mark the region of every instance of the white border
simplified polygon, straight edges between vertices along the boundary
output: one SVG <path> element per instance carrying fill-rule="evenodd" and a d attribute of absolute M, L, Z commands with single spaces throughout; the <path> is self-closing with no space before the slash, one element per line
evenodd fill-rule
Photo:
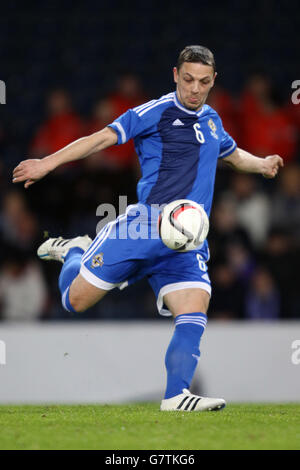
<path fill-rule="evenodd" d="M 88 270 L 84 265 L 82 265 L 81 264 L 80 273 L 85 280 L 89 283 L 98 288 L 109 291 L 118 286 L 119 286 L 119 283 L 114 284 L 103 280 L 99 278 Z"/>
<path fill-rule="evenodd" d="M 143 104 L 132 109 L 137 113 L 137 114 L 141 112 L 143 109 L 147 108 L 152 105 L 158 102 L 159 101 L 163 100 L 169 97 L 173 97 L 173 92 L 171 92 L 167 94 L 162 96 L 158 99 L 154 99 Z"/>
<path fill-rule="evenodd" d="M 124 129 L 120 122 L 114 121 L 112 124 L 116 126 L 120 133 L 121 137 L 122 144 L 126 143 L 126 134 Z"/>
<path fill-rule="evenodd" d="M 66 298 L 70 287 L 69 285 L 64 292 L 62 296 L 62 304 L 65 310 L 67 310 L 69 313 L 70 311 L 67 307 L 66 302 Z"/>
<path fill-rule="evenodd" d="M 187 282 L 181 282 L 169 284 L 162 287 L 159 292 L 157 299 L 157 308 L 160 315 L 165 316 L 172 316 L 171 312 L 167 309 L 163 309 L 163 297 L 167 294 L 179 290 L 191 288 L 199 288 L 206 291 L 211 297 L 211 286 L 205 282 L 195 281 L 189 281 Z"/>
<path fill-rule="evenodd" d="M 234 142 L 232 146 L 230 148 L 223 152 L 219 154 L 219 157 L 227 158 L 225 157 L 228 156 L 234 151 L 235 147 L 237 147 L 237 144 Z M 228 155 L 225 154 L 229 153 L 228 154 Z"/>
<path fill-rule="evenodd" d="M 165 103 L 174 101 L 173 98 L 169 98 L 157 102 L 150 106 L 146 108 L 139 113 L 138 114 L 139 117 L 143 116 L 145 113 L 158 106 Z"/>

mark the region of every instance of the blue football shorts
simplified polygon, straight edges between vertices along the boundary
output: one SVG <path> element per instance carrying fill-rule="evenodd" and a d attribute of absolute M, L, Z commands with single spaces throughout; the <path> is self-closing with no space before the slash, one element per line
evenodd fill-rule
<path fill-rule="evenodd" d="M 197 250 L 181 253 L 170 249 L 164 245 L 159 236 L 158 229 L 158 222 L 159 210 L 144 204 L 136 204 L 127 207 L 126 213 L 120 216 L 114 221 L 109 223 L 99 232 L 87 251 L 83 254 L 80 273 L 87 282 L 103 290 L 110 290 L 116 287 L 122 289 L 146 276 L 156 296 L 158 310 L 161 315 L 170 316 L 170 312 L 164 304 L 163 299 L 167 293 L 186 288 L 200 288 L 211 294 L 211 286 L 206 264 L 209 256 L 207 242 Z"/>

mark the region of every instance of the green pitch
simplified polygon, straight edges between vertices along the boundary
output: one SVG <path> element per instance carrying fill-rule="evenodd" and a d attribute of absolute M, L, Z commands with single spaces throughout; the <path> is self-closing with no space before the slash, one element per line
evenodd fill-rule
<path fill-rule="evenodd" d="M 300 449 L 300 404 L 231 404 L 219 412 L 186 413 L 160 412 L 156 403 L 112 406 L 90 405 L 64 406 L 0 406 L 0 449 L 94 449 L 117 450 L 135 449 L 160 450 L 233 449 Z"/>

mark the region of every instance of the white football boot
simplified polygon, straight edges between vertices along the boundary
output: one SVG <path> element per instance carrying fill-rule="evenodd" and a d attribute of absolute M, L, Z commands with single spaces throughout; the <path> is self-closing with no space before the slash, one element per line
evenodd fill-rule
<path fill-rule="evenodd" d="M 40 246 L 37 251 L 38 258 L 45 260 L 55 260 L 64 263 L 64 259 L 71 248 L 78 247 L 86 251 L 92 242 L 92 239 L 87 235 L 83 236 L 79 236 L 75 238 L 69 239 L 65 239 L 61 237 L 55 238 L 50 238 L 42 244 Z"/>
<path fill-rule="evenodd" d="M 182 394 L 177 395 L 171 398 L 162 400 L 160 408 L 161 411 L 216 411 L 220 410 L 226 406 L 225 400 L 220 398 L 214 398 L 202 397 L 195 395 L 191 394 L 189 390 L 183 388 Z"/>

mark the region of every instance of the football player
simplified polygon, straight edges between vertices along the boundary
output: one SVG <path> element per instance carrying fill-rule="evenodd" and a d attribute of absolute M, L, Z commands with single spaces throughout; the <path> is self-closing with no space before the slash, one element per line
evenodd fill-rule
<path fill-rule="evenodd" d="M 13 183 L 25 182 L 25 189 L 62 164 L 80 159 L 113 145 L 122 144 L 133 138 L 142 170 L 142 176 L 137 187 L 138 203 L 128 207 L 126 213 L 104 227 L 92 242 L 88 236 L 81 236 L 68 240 L 61 238 L 50 238 L 39 247 L 38 256 L 42 259 L 63 262 L 59 283 L 64 308 L 73 312 L 82 312 L 101 300 L 108 291 L 116 287 L 121 288 L 146 276 L 156 295 L 158 309 L 161 314 L 173 316 L 175 323 L 174 333 L 166 353 L 165 362 L 167 374 L 167 384 L 164 398 L 161 403 L 161 411 L 188 411 L 219 410 L 225 406 L 224 399 L 202 397 L 191 394 L 189 389 L 200 355 L 199 344 L 207 322 L 206 316 L 211 293 L 210 281 L 206 266 L 209 256 L 207 241 L 196 250 L 184 253 L 171 250 L 164 245 L 158 236 L 138 237 L 129 236 L 134 229 L 136 216 L 143 212 L 142 223 L 148 234 L 154 234 L 159 212 L 157 207 L 178 199 L 189 199 L 202 205 L 209 217 L 213 198 L 215 175 L 219 158 L 238 171 L 256 173 L 268 178 L 274 178 L 283 163 L 281 156 L 275 155 L 259 158 L 239 148 L 231 136 L 224 130 L 221 119 L 213 109 L 205 103 L 216 77 L 215 59 L 211 51 L 199 45 L 186 46 L 179 55 L 177 64 L 173 71 L 177 90 L 128 111 L 105 128 L 89 136 L 79 139 L 61 150 L 40 160 L 24 160 L 14 169 Z"/>

